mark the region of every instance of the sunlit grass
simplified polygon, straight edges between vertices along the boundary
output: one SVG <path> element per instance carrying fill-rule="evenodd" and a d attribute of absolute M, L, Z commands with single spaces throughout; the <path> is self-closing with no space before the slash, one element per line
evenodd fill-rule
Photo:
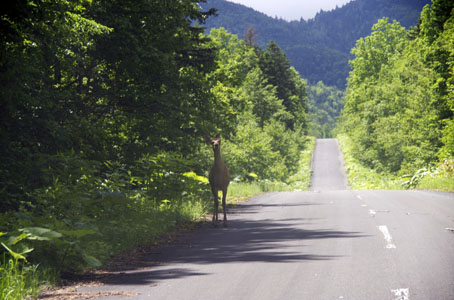
<path fill-rule="evenodd" d="M 229 185 L 228 196 L 228 201 L 232 203 L 236 203 L 247 198 L 264 193 L 271 192 L 277 192 L 288 191 L 292 190 L 291 185 L 281 182 L 275 182 L 264 180 L 262 181 L 233 183 Z"/>
<path fill-rule="evenodd" d="M 428 175 L 430 176 L 425 176 L 418 185 L 417 188 L 420 189 L 437 190 L 439 191 L 454 192 L 454 177 L 451 176 L 451 177 L 439 175 L 432 176 Z"/>
<path fill-rule="evenodd" d="M 447 160 L 439 163 L 437 167 L 427 172 L 425 172 L 425 176 L 420 179 L 417 185 L 417 189 L 426 189 L 444 191 L 450 192 L 454 192 L 454 159 Z"/>
<path fill-rule="evenodd" d="M 289 180 L 289 183 L 292 188 L 290 189 L 293 190 L 300 191 L 304 191 L 308 190 L 311 184 L 311 179 L 312 173 L 311 164 L 313 152 L 315 148 L 315 144 L 316 138 L 314 137 L 307 137 L 306 142 L 306 146 L 305 150 L 303 150 L 301 158 L 299 162 L 299 167 L 297 173 L 291 176 Z"/>
<path fill-rule="evenodd" d="M 421 189 L 454 192 L 454 174 L 452 174 L 451 166 L 452 162 L 441 163 L 437 168 L 431 171 L 423 172 L 424 176 L 416 178 L 413 185 L 408 185 L 409 179 L 417 176 L 413 174 L 402 177 L 392 174 L 379 173 L 371 169 L 364 166 L 355 159 L 351 152 L 352 146 L 352 142 L 348 136 L 340 135 L 338 137 L 340 147 L 344 157 L 349 186 L 353 189 L 358 190 L 365 190 L 363 189 L 373 190 L 382 189 L 391 190 L 412 188 Z M 418 169 L 417 173 L 422 171 Z"/>
<path fill-rule="evenodd" d="M 6 257 L 5 255 L 0 266 L 0 299 L 5 300 L 14 300 L 29 299 L 31 298 L 36 299 L 43 285 L 55 284 L 56 280 L 56 273 L 48 269 L 40 269 L 38 265 L 32 265 L 25 262 Z"/>
<path fill-rule="evenodd" d="M 352 190 L 358 190 L 396 189 L 403 189 L 402 185 L 405 181 L 403 178 L 389 174 L 381 174 L 363 165 L 354 158 L 352 154 L 352 142 L 348 136 L 342 135 L 338 135 L 337 137 L 341 151 L 345 162 L 344 166 L 348 177 L 348 184 Z"/>

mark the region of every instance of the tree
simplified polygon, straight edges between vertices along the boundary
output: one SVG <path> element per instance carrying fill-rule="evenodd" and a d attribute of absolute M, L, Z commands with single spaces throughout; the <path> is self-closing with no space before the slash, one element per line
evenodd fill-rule
<path fill-rule="evenodd" d="M 89 81 L 97 75 L 102 66 L 102 62 L 94 60 L 87 54 L 94 49 L 96 37 L 110 34 L 111 29 L 85 16 L 86 2 L 54 2 L 56 1 L 36 1 L 18 2 L 1 15 L 2 24 L 7 26 L 6 30 L 0 32 L 1 50 L 0 67 L 1 71 L 0 80 L 3 87 L 0 92 L 1 101 L 0 110 L 1 170 L 0 181 L 3 187 L 0 198 L 2 198 L 0 211 L 11 206 L 18 207 L 25 198 L 29 188 L 35 188 L 48 183 L 54 179 L 45 172 L 51 168 L 50 155 L 73 150 L 90 152 L 90 147 L 96 147 L 98 137 L 102 138 L 98 129 L 97 109 L 92 108 L 97 100 L 90 95 Z"/>
<path fill-rule="evenodd" d="M 245 33 L 244 38 L 245 41 L 248 46 L 253 47 L 258 47 L 256 43 L 256 40 L 257 34 L 254 28 L 255 27 L 250 26 Z"/>
<path fill-rule="evenodd" d="M 348 83 L 346 93 L 346 101 L 341 120 L 342 131 L 348 133 L 352 138 L 355 143 L 355 152 L 365 164 L 378 168 L 387 168 L 379 158 L 380 154 L 377 149 L 373 146 L 375 142 L 374 125 L 379 118 L 389 113 L 387 110 L 380 110 L 389 99 L 383 98 L 379 95 L 380 87 L 380 77 L 383 68 L 391 62 L 394 56 L 399 55 L 403 50 L 408 42 L 405 29 L 396 22 L 390 24 L 386 18 L 380 20 L 373 27 L 373 31 L 371 35 L 363 39 L 358 40 L 356 47 L 351 51 L 356 57 L 350 63 L 352 67 L 352 71 L 348 79 Z"/>
<path fill-rule="evenodd" d="M 387 18 L 383 18 L 378 21 L 378 23 L 373 26 L 371 35 L 364 38 L 360 38 L 351 52 L 355 55 L 355 59 L 351 60 L 350 64 L 352 68 L 352 72 L 348 79 L 348 85 L 358 85 L 367 80 L 374 80 L 379 74 L 381 68 L 397 53 L 401 52 L 406 45 L 406 30 L 396 21 L 389 23 Z"/>
<path fill-rule="evenodd" d="M 287 127 L 294 130 L 298 124 L 306 124 L 305 118 L 306 94 L 305 84 L 301 79 L 295 69 L 291 67 L 289 62 L 285 54 L 275 42 L 271 41 L 268 45 L 265 51 L 257 49 L 260 67 L 266 78 L 268 83 L 276 87 L 276 94 L 279 99 L 282 99 L 283 103 L 287 110 L 292 116 L 292 118 L 286 121 Z"/>
<path fill-rule="evenodd" d="M 94 56 L 105 59 L 108 72 L 103 79 L 94 86 L 95 93 L 103 96 L 111 110 L 110 127 L 115 129 L 116 133 L 128 138 L 120 141 L 126 151 L 122 155 L 132 160 L 137 159 L 143 151 L 175 150 L 189 153 L 194 146 L 198 135 L 208 130 L 208 126 L 216 112 L 215 101 L 210 92 L 210 84 L 205 81 L 205 75 L 214 69 L 215 50 L 210 41 L 202 35 L 203 28 L 192 24 L 196 20 L 202 22 L 211 13 L 205 14 L 199 11 L 197 1 L 189 0 L 179 1 L 173 0 L 163 3 L 156 1 L 119 1 L 99 2 L 91 12 L 95 19 L 115 29 L 109 36 L 104 37 L 100 40 Z"/>
<path fill-rule="evenodd" d="M 261 70 L 257 67 L 250 71 L 246 77 L 244 82 L 241 87 L 242 95 L 248 101 L 250 101 L 254 115 L 258 117 L 259 126 L 263 128 L 266 123 L 274 119 L 281 121 L 285 121 L 292 118 L 291 114 L 286 109 L 282 102 L 276 95 L 276 87 L 268 84 Z"/>
<path fill-rule="evenodd" d="M 211 92 L 211 83 L 205 76 L 214 69 L 215 49 L 210 40 L 202 35 L 203 28 L 191 25 L 194 19 L 202 21 L 213 12 L 200 12 L 197 0 L 167 1 L 164 6 L 158 1 L 74 1 L 66 2 L 46 0 L 19 2 L 0 16 L 7 29 L 1 35 L 0 79 L 4 88 L 1 92 L 1 168 L 0 183 L 8 188 L 2 190 L 2 205 L 20 206 L 20 200 L 28 199 L 28 190 L 51 184 L 60 170 L 64 169 L 59 157 L 67 155 L 77 159 L 102 163 L 107 160 L 133 164 L 146 153 L 155 153 L 161 151 L 178 151 L 185 154 L 191 153 L 198 144 L 199 135 L 213 127 L 219 107 Z"/>
<path fill-rule="evenodd" d="M 305 117 L 305 111 L 290 111 L 279 97 L 277 91 L 281 87 L 270 84 L 269 80 L 260 67 L 260 50 L 244 41 L 240 41 L 237 36 L 229 33 L 224 29 L 211 29 L 210 36 L 218 49 L 216 61 L 218 67 L 209 77 L 216 83 L 213 88 L 213 92 L 218 100 L 225 105 L 227 112 L 219 117 L 220 122 L 227 113 L 233 120 L 227 124 L 236 126 L 222 129 L 222 133 L 229 138 L 225 141 L 224 154 L 225 158 L 233 177 L 244 178 L 252 172 L 258 175 L 260 179 L 286 180 L 296 169 L 299 154 L 304 143 L 301 136 L 307 128 Z M 291 100 L 305 102 L 305 84 L 296 72 L 287 65 L 288 80 L 292 83 L 300 98 L 296 99 L 298 95 L 290 95 Z M 294 121 L 296 130 L 290 129 L 286 126 L 288 121 Z M 295 120 L 295 115 L 299 115 L 299 119 Z"/>
<path fill-rule="evenodd" d="M 451 159 L 454 152 L 451 140 L 453 135 L 452 124 L 453 115 L 452 92 L 449 88 L 452 83 L 453 16 L 452 3 L 441 0 L 436 0 L 432 7 L 426 6 L 421 14 L 421 20 L 418 26 L 408 32 L 396 23 L 389 24 L 386 19 L 380 20 L 374 27 L 371 35 L 357 42 L 357 47 L 351 51 L 357 56 L 350 62 L 353 69 L 348 80 L 346 95 L 346 103 L 340 123 L 341 130 L 349 135 L 355 143 L 353 151 L 363 163 L 380 171 L 407 174 L 434 163 L 439 159 Z M 452 12 L 447 15 L 446 10 Z"/>

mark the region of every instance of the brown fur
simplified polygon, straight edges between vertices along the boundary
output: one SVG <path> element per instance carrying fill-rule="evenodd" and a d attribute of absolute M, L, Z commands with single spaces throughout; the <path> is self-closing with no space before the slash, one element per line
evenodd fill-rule
<path fill-rule="evenodd" d="M 216 138 L 212 139 L 206 136 L 205 137 L 205 141 L 213 146 L 214 156 L 214 162 L 211 168 L 209 175 L 209 180 L 214 198 L 214 207 L 213 222 L 216 227 L 218 220 L 218 205 L 219 207 L 218 191 L 221 190 L 222 192 L 222 203 L 224 215 L 224 219 L 223 222 L 224 226 L 227 226 L 226 201 L 227 190 L 230 180 L 229 173 L 227 168 L 223 162 L 221 156 L 221 139 L 218 135 Z"/>

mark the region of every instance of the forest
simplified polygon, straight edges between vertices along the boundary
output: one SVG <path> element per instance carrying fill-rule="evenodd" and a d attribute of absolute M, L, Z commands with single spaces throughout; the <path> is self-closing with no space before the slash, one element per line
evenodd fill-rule
<path fill-rule="evenodd" d="M 215 10 L 201 10 L 197 0 L 141 1 L 87 1 L 21 0 L 2 3 L 0 19 L 0 79 L 2 87 L 0 109 L 0 299 L 17 299 L 28 293 L 36 297 L 39 286 L 54 278 L 101 266 L 114 255 L 141 244 L 156 241 L 168 230 L 203 217 L 212 208 L 212 198 L 206 176 L 213 160 L 213 151 L 204 142 L 203 135 L 221 135 L 223 142 L 223 158 L 230 170 L 233 190 L 237 185 L 254 182 L 262 187 L 275 183 L 308 187 L 310 173 L 299 176 L 301 154 L 309 145 L 306 136 L 309 122 L 306 84 L 276 43 L 271 42 L 263 49 L 255 46 L 253 33 L 244 41 L 223 29 L 214 29 L 207 35 L 199 24 L 214 14 Z"/>
<path fill-rule="evenodd" d="M 206 9 L 215 7 L 218 11 L 218 16 L 209 18 L 206 23 L 207 31 L 211 28 L 223 27 L 242 38 L 249 28 L 253 27 L 257 34 L 257 43 L 260 47 L 264 47 L 272 40 L 278 44 L 287 55 L 292 65 L 309 84 L 314 85 L 321 81 L 328 86 L 335 86 L 341 90 L 345 89 L 350 69 L 348 61 L 353 58 L 350 52 L 359 38 L 369 35 L 373 24 L 383 17 L 399 21 L 402 26 L 409 28 L 416 25 L 423 6 L 432 2 L 428 0 L 356 0 L 330 11 L 320 11 L 313 19 L 288 22 L 273 16 L 269 16 L 242 5 L 223 0 L 209 0 L 205 3 L 200 4 Z"/>
<path fill-rule="evenodd" d="M 313 19 L 288 22 L 282 19 L 271 17 L 242 5 L 223 0 L 209 0 L 201 5 L 206 9 L 217 8 L 217 15 L 208 19 L 205 25 L 207 33 L 212 28 L 222 27 L 242 38 L 246 38 L 247 33 L 252 29 L 255 34 L 255 43 L 263 49 L 271 41 L 275 41 L 287 55 L 291 64 L 307 82 L 310 125 L 310 135 L 317 137 L 333 137 L 337 119 L 345 101 L 343 97 L 347 82 L 347 78 L 351 69 L 349 62 L 355 56 L 350 52 L 357 40 L 370 34 L 372 26 L 380 19 L 384 17 L 399 21 L 402 26 L 409 28 L 416 25 L 422 9 L 424 5 L 431 3 L 431 0 L 385 0 L 356 0 L 330 11 L 320 11 Z"/>
<path fill-rule="evenodd" d="M 316 85 L 308 85 L 308 95 L 309 121 L 309 135 L 319 138 L 331 138 L 336 136 L 335 130 L 337 126 L 337 121 L 344 106 L 345 97 L 345 93 L 334 86 L 326 86 L 320 80 Z"/>
<path fill-rule="evenodd" d="M 351 139 L 351 154 L 364 165 L 383 174 L 392 174 L 401 176 L 415 174 L 415 179 L 429 173 L 435 175 L 450 174 L 450 187 L 454 182 L 452 176 L 454 165 L 454 22 L 454 2 L 445 0 L 435 0 L 431 6 L 424 6 L 417 26 L 407 29 L 397 22 L 385 18 L 380 20 L 373 26 L 371 35 L 358 40 L 352 52 L 356 57 L 350 61 L 352 70 L 348 79 L 345 100 L 345 107 L 341 115 L 338 131 Z M 418 182 L 408 182 L 412 185 Z"/>

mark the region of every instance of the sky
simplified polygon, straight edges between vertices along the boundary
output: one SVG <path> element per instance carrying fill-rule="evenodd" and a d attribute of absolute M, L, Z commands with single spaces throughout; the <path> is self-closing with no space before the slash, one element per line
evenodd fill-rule
<path fill-rule="evenodd" d="M 336 5 L 341 6 L 351 1 L 352 0 L 228 0 L 228 1 L 242 4 L 273 17 L 280 17 L 288 21 L 297 20 L 299 21 L 301 17 L 306 20 L 313 18 L 320 10 L 328 11 L 336 8 Z"/>

